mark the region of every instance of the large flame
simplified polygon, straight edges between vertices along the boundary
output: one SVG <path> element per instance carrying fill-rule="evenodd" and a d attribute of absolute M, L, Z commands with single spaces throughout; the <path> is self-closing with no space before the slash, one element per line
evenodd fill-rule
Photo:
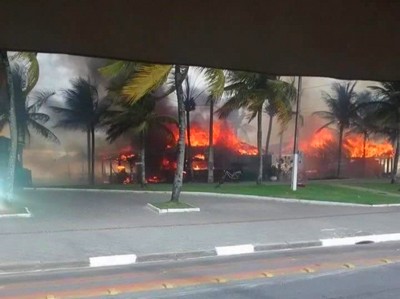
<path fill-rule="evenodd" d="M 306 141 L 302 141 L 300 144 L 300 149 L 305 155 L 312 156 L 317 156 L 320 151 L 326 148 L 336 140 L 330 131 L 326 129 L 322 130 L 317 132 L 313 135 L 311 139 Z"/>
<path fill-rule="evenodd" d="M 230 149 L 241 155 L 257 155 L 258 153 L 257 148 L 242 141 L 237 137 L 232 128 L 227 122 L 222 121 L 214 122 L 213 131 L 213 139 L 215 145 L 225 147 Z M 209 136 L 208 131 L 203 129 L 199 124 L 195 123 L 191 123 L 190 133 L 191 137 L 191 145 L 194 147 L 203 147 L 208 146 L 209 142 Z M 176 140 L 178 139 L 178 131 L 176 127 L 170 128 L 173 132 Z M 187 144 L 187 138 L 186 141 Z"/>
<path fill-rule="evenodd" d="M 374 141 L 367 140 L 365 144 L 365 157 L 368 158 L 374 157 L 379 158 L 384 158 L 393 157 L 393 147 L 390 143 L 386 142 L 382 143 L 372 142 Z M 358 135 L 356 136 L 351 136 L 346 138 L 344 143 L 344 147 L 348 152 L 350 158 L 355 158 L 364 157 L 364 138 Z"/>
<path fill-rule="evenodd" d="M 337 144 L 337 139 L 331 130 L 324 129 L 312 135 L 311 139 L 304 141 L 300 143 L 300 149 L 305 155 L 312 156 L 318 156 L 320 152 L 334 146 L 334 151 Z M 365 143 L 365 158 L 388 158 L 393 157 L 393 147 L 388 141 L 380 142 L 372 140 L 367 140 Z M 353 135 L 351 136 L 345 136 L 344 139 L 343 146 L 349 158 L 360 158 L 364 157 L 364 139 L 362 135 Z"/>

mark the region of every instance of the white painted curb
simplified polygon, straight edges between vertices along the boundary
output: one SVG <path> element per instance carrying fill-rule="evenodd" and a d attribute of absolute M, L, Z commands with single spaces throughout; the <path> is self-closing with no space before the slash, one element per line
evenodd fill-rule
<path fill-rule="evenodd" d="M 137 256 L 134 254 L 128 254 L 126 255 L 118 255 L 108 256 L 90 257 L 89 259 L 90 267 L 99 267 L 108 266 L 127 265 L 136 263 Z"/>
<path fill-rule="evenodd" d="M 0 214 L 0 218 L 28 218 L 32 216 L 32 215 L 27 207 L 25 207 L 26 213 L 7 214 L 1 215 Z"/>
<path fill-rule="evenodd" d="M 363 236 L 350 237 L 340 238 L 325 239 L 321 239 L 322 245 L 324 247 L 342 246 L 349 245 L 354 245 L 360 242 L 372 242 L 377 243 L 391 241 L 399 241 L 400 239 L 400 233 L 395 233 L 393 234 L 369 235 Z"/>
<path fill-rule="evenodd" d="M 152 210 L 158 213 L 158 214 L 175 213 L 193 212 L 200 212 L 200 208 L 195 207 L 191 208 L 173 209 L 161 209 L 149 203 L 146 205 Z"/>
<path fill-rule="evenodd" d="M 218 256 L 225 256 L 236 255 L 241 254 L 254 253 L 254 245 L 250 244 L 246 244 L 242 245 L 226 246 L 219 247 L 215 247 L 216 252 Z"/>

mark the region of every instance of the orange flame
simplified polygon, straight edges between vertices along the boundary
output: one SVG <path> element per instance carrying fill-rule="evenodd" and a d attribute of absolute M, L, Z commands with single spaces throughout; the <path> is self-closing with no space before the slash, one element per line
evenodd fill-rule
<path fill-rule="evenodd" d="M 213 139 L 215 145 L 229 148 L 233 150 L 238 154 L 243 155 L 257 155 L 258 153 L 257 148 L 242 141 L 237 137 L 232 128 L 227 122 L 220 121 L 214 123 L 213 132 Z M 208 146 L 209 142 L 209 135 L 207 131 L 203 129 L 200 125 L 195 123 L 191 123 L 191 130 L 190 128 L 191 136 L 191 145 L 194 147 L 203 147 Z M 176 141 L 178 138 L 178 131 L 176 127 L 172 127 L 171 130 L 174 134 Z"/>
<path fill-rule="evenodd" d="M 382 143 L 372 142 L 374 141 L 367 140 L 365 144 L 365 157 L 368 158 L 376 157 L 377 158 L 384 158 L 393 157 L 393 147 L 390 143 L 386 142 Z M 351 136 L 346 138 L 344 143 L 344 147 L 348 152 L 350 158 L 357 158 L 364 157 L 364 140 L 362 136 L 356 135 L 358 136 Z"/>
<path fill-rule="evenodd" d="M 320 151 L 332 146 L 336 146 L 336 140 L 337 140 L 331 131 L 327 129 L 323 129 L 312 136 L 310 140 L 305 141 L 301 142 L 300 146 L 300 150 L 306 155 L 311 156 L 317 156 Z M 393 157 L 393 147 L 388 141 L 382 142 L 378 142 L 371 140 L 367 140 L 365 144 L 365 158 L 386 158 Z M 348 158 L 362 158 L 364 151 L 364 140 L 362 135 L 355 135 L 351 136 L 346 136 L 343 143 L 344 147 L 348 154 Z"/>
<path fill-rule="evenodd" d="M 205 155 L 203 154 L 198 154 L 194 156 L 193 159 L 201 160 L 205 160 Z"/>
<path fill-rule="evenodd" d="M 193 170 L 204 170 L 208 169 L 207 164 L 207 162 L 203 161 L 194 161 L 193 160 L 192 165 Z"/>
<path fill-rule="evenodd" d="M 164 157 L 162 161 L 162 168 L 168 170 L 175 170 L 177 167 L 177 163 L 175 161 L 171 161 Z"/>

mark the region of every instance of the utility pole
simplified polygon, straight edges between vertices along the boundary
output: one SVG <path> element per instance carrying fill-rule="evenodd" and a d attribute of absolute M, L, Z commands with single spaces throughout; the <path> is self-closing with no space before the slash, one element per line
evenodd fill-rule
<path fill-rule="evenodd" d="M 298 78 L 297 96 L 296 101 L 295 128 L 294 135 L 293 158 L 292 177 L 291 189 L 296 192 L 297 188 L 298 166 L 298 157 L 299 159 L 298 150 L 298 138 L 299 140 L 298 131 L 298 123 L 299 119 L 301 96 L 302 82 L 302 78 L 300 75 Z"/>

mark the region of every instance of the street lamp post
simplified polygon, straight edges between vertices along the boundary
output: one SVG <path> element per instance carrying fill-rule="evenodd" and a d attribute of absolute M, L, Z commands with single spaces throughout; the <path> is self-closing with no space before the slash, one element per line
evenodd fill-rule
<path fill-rule="evenodd" d="M 298 123 L 299 119 L 301 95 L 302 82 L 302 78 L 300 75 L 298 78 L 297 96 L 296 101 L 295 127 L 294 136 L 293 157 L 292 178 L 291 189 L 294 191 L 298 190 L 297 189 L 298 166 L 298 157 L 299 159 L 298 150 Z"/>

